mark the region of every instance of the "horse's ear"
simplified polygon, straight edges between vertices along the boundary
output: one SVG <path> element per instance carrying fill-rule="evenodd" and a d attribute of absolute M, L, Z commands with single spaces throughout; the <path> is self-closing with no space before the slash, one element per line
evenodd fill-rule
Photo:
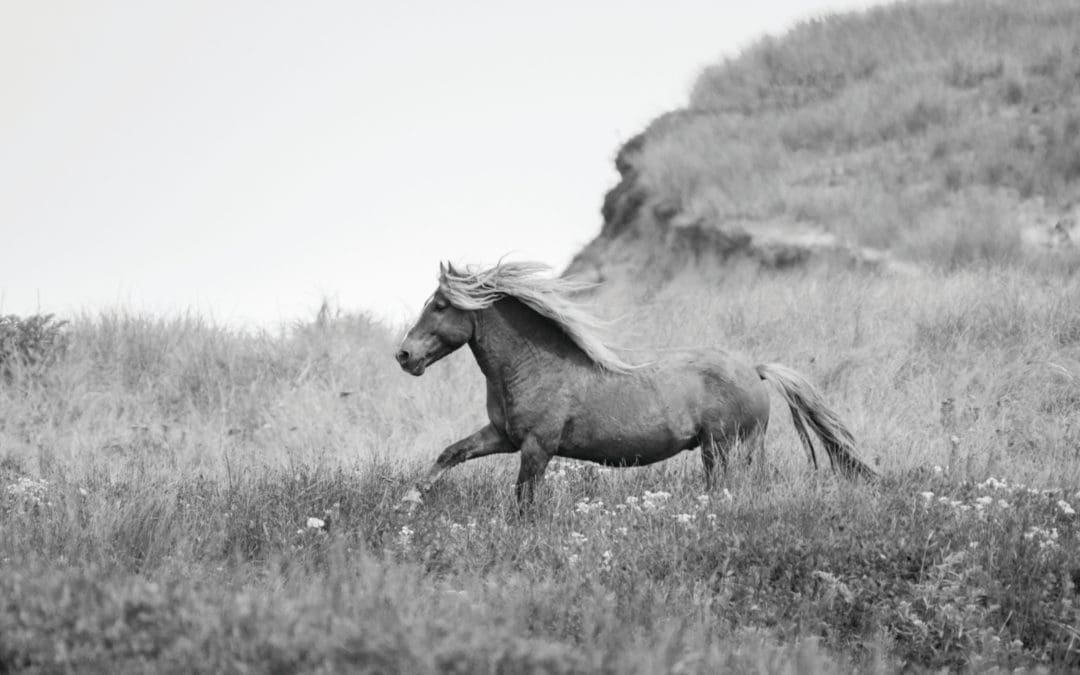
<path fill-rule="evenodd" d="M 447 273 L 447 264 L 441 260 L 439 263 L 439 272 L 440 278 L 445 277 Z"/>

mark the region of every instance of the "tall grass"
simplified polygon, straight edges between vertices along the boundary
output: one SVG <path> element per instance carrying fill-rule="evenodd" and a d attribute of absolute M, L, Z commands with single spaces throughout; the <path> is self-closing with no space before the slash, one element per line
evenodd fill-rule
<path fill-rule="evenodd" d="M 754 361 L 779 360 L 807 373 L 852 428 L 863 456 L 886 476 L 881 485 L 859 485 L 810 470 L 778 401 L 764 458 L 734 465 L 723 490 L 705 496 L 696 453 L 645 469 L 607 470 L 571 463 L 553 465 L 536 513 L 520 520 L 513 504 L 514 457 L 497 457 L 456 468 L 433 492 L 418 516 L 407 520 L 392 507 L 440 448 L 483 422 L 483 380 L 467 352 L 454 355 L 417 380 L 400 372 L 391 356 L 395 333 L 360 316 L 330 316 L 274 334 L 235 333 L 190 317 L 166 320 L 115 313 L 72 320 L 65 358 L 0 390 L 0 663 L 9 668 L 121 671 L 368 670 L 380 672 L 714 672 L 719 669 L 789 672 L 887 671 L 909 664 L 934 667 L 1078 663 L 1073 633 L 1079 523 L 1057 501 L 1080 507 L 1080 288 L 1075 279 L 988 265 L 919 279 L 847 273 L 730 274 L 719 287 L 704 268 L 676 276 L 643 307 L 608 296 L 607 311 L 623 317 L 623 343 L 648 351 L 707 344 L 742 352 Z"/>

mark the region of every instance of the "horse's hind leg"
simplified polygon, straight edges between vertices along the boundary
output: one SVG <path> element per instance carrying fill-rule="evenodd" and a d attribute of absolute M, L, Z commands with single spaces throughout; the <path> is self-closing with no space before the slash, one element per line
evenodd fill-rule
<path fill-rule="evenodd" d="M 718 443 L 711 432 L 705 431 L 700 436 L 700 447 L 707 491 L 712 491 L 715 485 L 717 474 L 717 460 L 719 460 L 721 471 L 727 472 L 728 448 L 723 439 Z"/>
<path fill-rule="evenodd" d="M 765 441 L 766 433 L 764 424 L 748 437 L 744 442 L 747 448 L 747 466 L 752 465 L 755 455 L 764 456 Z"/>

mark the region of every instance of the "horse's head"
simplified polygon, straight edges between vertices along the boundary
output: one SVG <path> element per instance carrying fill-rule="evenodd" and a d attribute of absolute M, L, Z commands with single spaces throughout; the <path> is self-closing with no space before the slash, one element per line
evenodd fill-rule
<path fill-rule="evenodd" d="M 415 376 L 422 375 L 426 367 L 439 360 L 462 346 L 474 335 L 474 311 L 460 309 L 452 305 L 443 291 L 442 283 L 424 306 L 419 318 L 406 335 L 395 358 L 404 370 Z M 445 279 L 447 273 L 456 274 L 452 267 L 440 265 L 441 279 Z"/>

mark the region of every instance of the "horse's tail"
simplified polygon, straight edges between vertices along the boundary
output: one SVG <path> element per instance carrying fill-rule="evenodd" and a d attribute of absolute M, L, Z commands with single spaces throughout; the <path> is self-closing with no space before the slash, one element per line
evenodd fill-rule
<path fill-rule="evenodd" d="M 857 476 L 865 478 L 877 478 L 877 473 L 855 455 L 855 444 L 852 435 L 832 410 L 827 407 L 819 394 L 805 378 L 793 369 L 780 364 L 773 363 L 756 365 L 756 371 L 761 379 L 773 385 L 778 391 L 790 408 L 793 424 L 816 469 L 817 465 L 815 450 L 807 430 L 807 425 L 817 435 L 828 454 L 831 466 L 849 476 Z"/>

